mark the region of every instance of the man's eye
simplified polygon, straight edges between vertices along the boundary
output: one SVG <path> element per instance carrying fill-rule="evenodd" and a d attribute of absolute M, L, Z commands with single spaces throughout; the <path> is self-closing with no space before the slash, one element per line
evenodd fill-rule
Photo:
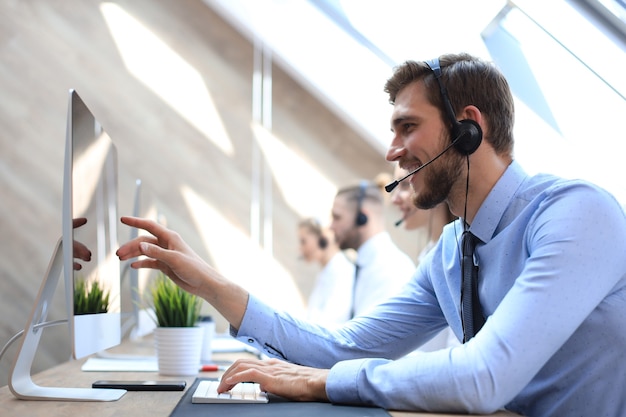
<path fill-rule="evenodd" d="M 403 129 L 406 134 L 406 132 L 410 132 L 415 128 L 415 124 L 413 123 L 406 123 L 403 125 Z"/>

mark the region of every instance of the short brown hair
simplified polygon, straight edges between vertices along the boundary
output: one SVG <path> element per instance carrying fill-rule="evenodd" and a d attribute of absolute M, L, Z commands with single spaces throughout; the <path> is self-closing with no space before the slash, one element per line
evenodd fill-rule
<path fill-rule="evenodd" d="M 361 180 L 358 184 L 345 186 L 337 191 L 336 196 L 343 196 L 348 201 L 352 202 L 357 206 L 360 199 L 362 204 L 362 202 L 367 201 L 380 205 L 384 205 L 383 185 L 378 182 L 373 182 L 365 180 Z"/>

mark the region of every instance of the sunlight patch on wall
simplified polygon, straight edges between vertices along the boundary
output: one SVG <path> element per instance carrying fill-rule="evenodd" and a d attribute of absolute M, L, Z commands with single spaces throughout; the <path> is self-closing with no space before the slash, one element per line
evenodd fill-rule
<path fill-rule="evenodd" d="M 173 109 L 227 155 L 233 156 L 234 148 L 208 90 L 200 74 L 192 66 L 141 23 L 118 5 L 111 3 L 102 3 L 100 8 L 112 36 L 124 63 L 129 72 Z"/>
<path fill-rule="evenodd" d="M 298 315 L 303 314 L 304 302 L 291 274 L 274 258 L 270 256 L 256 243 L 251 240 L 249 235 L 229 222 L 218 210 L 189 187 L 183 185 L 181 192 L 198 231 L 212 259 L 212 266 L 229 279 L 237 283 L 260 299 L 275 308 L 282 309 Z"/>
<path fill-rule="evenodd" d="M 272 133 L 259 124 L 253 123 L 252 128 L 254 135 L 271 170 L 282 196 L 290 207 L 302 217 L 313 216 L 324 220 L 330 217 L 332 203 L 337 190 L 336 186 L 314 166 L 291 149 Z M 319 161 L 321 166 L 324 161 Z"/>

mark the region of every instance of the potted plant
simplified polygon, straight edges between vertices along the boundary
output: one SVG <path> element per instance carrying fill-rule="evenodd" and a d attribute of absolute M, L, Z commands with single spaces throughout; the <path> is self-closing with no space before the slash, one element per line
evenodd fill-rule
<path fill-rule="evenodd" d="M 199 370 L 202 345 L 204 333 L 204 328 L 197 325 L 201 307 L 201 299 L 183 290 L 162 273 L 160 271 L 149 292 L 151 297 L 150 304 L 154 311 L 157 327 L 154 332 L 157 357 L 160 375 L 196 375 Z"/>

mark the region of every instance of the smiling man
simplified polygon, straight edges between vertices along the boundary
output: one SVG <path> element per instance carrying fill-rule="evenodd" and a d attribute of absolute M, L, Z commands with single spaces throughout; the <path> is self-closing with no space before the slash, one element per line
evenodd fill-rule
<path fill-rule="evenodd" d="M 152 236 L 141 236 L 118 249 L 121 260 L 145 255 L 132 266 L 161 269 L 181 287 L 205 298 L 231 323 L 233 334 L 279 360 L 237 362 L 224 374 L 219 390 L 227 390 L 239 381 L 258 381 L 264 390 L 295 400 L 315 400 L 380 406 L 389 409 L 487 413 L 504 408 L 529 416 L 626 416 L 626 334 L 623 330 L 626 313 L 626 216 L 615 198 L 594 184 L 542 174 L 530 177 L 513 158 L 513 99 L 506 79 L 493 65 L 466 54 L 446 55 L 430 62 L 407 62 L 397 68 L 385 87 L 393 107 L 391 125 L 394 136 L 386 157 L 409 171 L 424 167 L 409 178 L 418 208 L 428 208 L 444 202 L 460 219 L 446 226 L 439 240 L 399 295 L 332 331 L 301 321 L 273 309 L 227 279 L 192 252 L 179 235 L 150 220 L 123 218 L 125 224 L 147 230 Z M 405 356 L 448 325 L 463 345 Z"/>

